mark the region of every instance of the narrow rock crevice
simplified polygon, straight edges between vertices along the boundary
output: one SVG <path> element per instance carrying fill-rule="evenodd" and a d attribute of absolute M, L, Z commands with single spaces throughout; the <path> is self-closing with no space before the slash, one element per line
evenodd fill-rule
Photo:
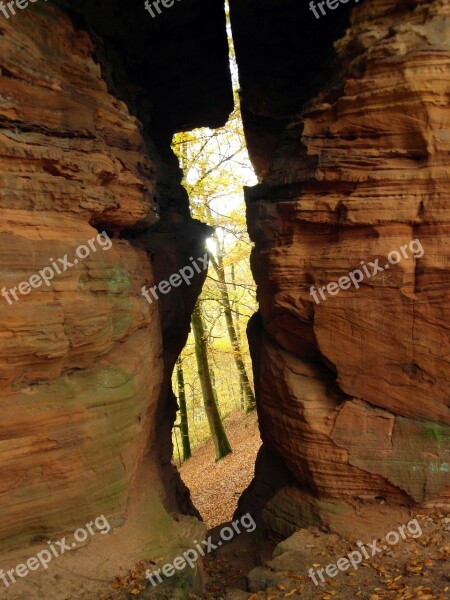
<path fill-rule="evenodd" d="M 178 162 L 169 146 L 174 133 L 202 126 L 219 127 L 226 122 L 233 104 L 224 8 L 222 0 L 182 0 L 153 20 L 139 3 L 123 4 L 113 0 L 62 0 L 35 4 L 2 23 L 0 39 L 0 259 L 3 288 L 13 289 L 49 264 L 50 257 L 74 256 L 75 249 L 105 229 L 113 246 L 90 253 L 81 263 L 10 303 L 0 296 L 0 383 L 0 490 L 2 569 L 25 562 L 41 539 L 59 539 L 103 514 L 109 518 L 113 534 L 95 537 L 87 546 L 57 560 L 60 571 L 46 570 L 26 590 L 27 599 L 101 598 L 108 583 L 143 560 L 182 551 L 207 533 L 173 464 L 171 433 L 178 405 L 170 384 L 173 366 L 188 337 L 190 318 L 206 273 L 150 304 L 141 292 L 175 273 L 202 252 L 211 229 L 192 218 Z M 248 325 L 262 444 L 255 467 L 255 478 L 239 502 L 237 516 L 250 511 L 261 533 L 280 541 L 301 527 L 314 526 L 349 537 L 353 522 L 377 530 L 381 503 L 384 516 L 450 505 L 447 306 L 449 250 L 448 200 L 448 3 L 443 0 L 374 0 L 344 5 L 317 20 L 299 0 L 230 0 L 231 23 L 241 86 L 240 95 L 248 151 L 261 183 L 246 190 L 248 231 L 254 243 L 251 263 L 258 289 L 259 310 Z M 413 239 L 421 240 L 423 256 L 405 259 L 355 287 L 344 286 L 317 303 L 310 294 L 311 286 L 326 288 L 364 263 L 384 258 Z M 169 597 L 201 587 L 200 571 L 191 570 L 170 581 Z M 25 589 L 20 582 L 6 591 L 5 600 L 23 600 Z"/>

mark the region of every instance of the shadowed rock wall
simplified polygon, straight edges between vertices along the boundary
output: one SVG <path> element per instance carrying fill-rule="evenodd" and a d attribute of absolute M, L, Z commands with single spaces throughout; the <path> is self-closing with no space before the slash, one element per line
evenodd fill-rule
<path fill-rule="evenodd" d="M 293 502 L 291 486 L 272 500 L 265 518 L 275 527 L 331 519 L 321 501 L 330 500 L 339 505 L 382 498 L 396 504 L 435 506 L 448 505 L 450 488 L 449 438 L 450 434 L 448 337 L 450 244 L 449 239 L 449 141 L 450 7 L 448 2 L 374 0 L 354 9 L 349 31 L 335 43 L 328 82 L 317 92 L 316 59 L 340 28 L 334 12 L 318 22 L 295 2 L 283 2 L 278 16 L 268 1 L 260 5 L 231 1 L 238 62 L 241 66 L 242 103 L 252 120 L 248 135 L 250 150 L 263 182 L 247 192 L 249 232 L 256 245 L 252 259 L 260 306 L 260 318 L 253 328 L 253 355 L 258 364 L 258 401 L 264 443 L 278 454 L 280 462 L 287 467 L 300 491 Z M 273 21 L 305 24 L 309 64 L 297 53 L 298 66 L 283 70 L 276 86 L 269 74 L 279 66 L 281 48 L 306 44 L 272 37 L 269 45 L 263 33 Z M 313 300 L 309 287 L 320 288 L 377 259 L 385 270 L 355 286 Z M 410 253 L 397 264 L 387 263 L 389 253 L 418 238 L 424 252 Z M 270 122 L 288 122 L 261 156 L 258 138 L 268 136 Z M 245 501 L 259 504 L 268 487 L 257 477 Z M 280 80 L 298 104 L 280 100 Z M 258 56 L 257 74 L 252 76 L 250 56 Z M 268 481 L 273 470 L 258 466 L 262 478 Z M 259 119 L 261 130 L 252 129 Z"/>
<path fill-rule="evenodd" d="M 111 249 L 100 248 L 53 280 L 10 304 L 0 296 L 0 378 L 2 382 L 0 414 L 0 545 L 4 567 L 11 567 L 39 551 L 48 538 L 57 539 L 104 513 L 110 519 L 114 533 L 59 561 L 68 574 L 60 580 L 52 570 L 35 578 L 26 598 L 94 597 L 101 585 L 143 557 L 160 556 L 203 535 L 194 518 L 171 519 L 168 510 L 196 513 L 171 464 L 171 428 L 177 407 L 169 384 L 173 364 L 186 339 L 190 316 L 202 279 L 150 305 L 141 295 L 141 286 L 165 279 L 201 253 L 207 228 L 191 219 L 180 171 L 168 145 L 173 131 L 204 125 L 217 126 L 225 122 L 232 103 L 223 7 L 218 0 L 182 0 L 153 21 L 140 3 L 62 1 L 57 5 L 39 2 L 0 24 L 0 284 L 9 290 L 60 257 L 74 258 L 76 248 L 105 230 L 113 240 Z M 258 508 L 273 531 L 285 536 L 299 524 L 351 522 L 351 506 L 381 501 L 396 505 L 447 506 L 449 497 L 448 302 L 448 136 L 449 5 L 442 0 L 372 0 L 356 8 L 350 3 L 318 20 L 296 0 L 231 1 L 231 15 L 240 72 L 242 105 L 249 151 L 262 184 L 247 191 L 249 231 L 256 245 L 252 260 L 261 309 L 250 326 L 263 445 L 255 480 L 241 504 Z M 388 253 L 418 238 L 424 255 L 406 258 L 382 273 L 316 304 L 309 292 L 377 259 L 385 266 Z M 23 600 L 23 588 L 8 589 L 8 600 Z"/>
<path fill-rule="evenodd" d="M 51 281 L 13 299 L 0 296 L 0 396 L 0 547 L 2 568 L 11 568 L 46 547 L 47 539 L 60 539 L 104 513 L 113 527 L 111 535 L 90 540 L 87 548 L 59 559 L 59 567 L 67 571 L 62 579 L 58 569 L 49 569 L 1 591 L 9 598 L 100 598 L 105 584 L 143 558 L 165 555 L 204 536 L 203 526 L 191 518 L 172 519 L 167 511 L 196 512 L 171 463 L 171 430 L 177 405 L 169 384 L 173 365 L 187 337 L 191 313 L 205 274 L 150 305 L 140 293 L 144 283 L 149 287 L 189 264 L 189 256 L 203 256 L 207 228 L 190 218 L 188 198 L 180 183 L 182 175 L 168 144 L 175 128 L 223 124 L 231 107 L 231 88 L 223 6 L 218 2 L 187 2 L 188 6 L 163 17 L 157 29 L 139 2 L 113 11 L 110 2 L 90 4 L 84 15 L 50 3 L 38 3 L 8 19 L 0 18 L 0 284 L 9 290 L 65 256 L 72 265 Z M 75 249 L 93 239 L 94 249 L 84 259 L 76 258 Z M 192 17 L 204 15 L 192 28 L 197 34 L 188 41 L 186 12 Z M 103 247 L 95 239 L 104 229 L 113 242 L 102 236 Z M 200 48 L 211 48 L 206 57 L 199 57 Z M 185 576 L 188 588 L 195 571 Z M 180 89 L 168 91 L 177 80 Z M 194 66 L 185 65 L 189 55 Z"/>

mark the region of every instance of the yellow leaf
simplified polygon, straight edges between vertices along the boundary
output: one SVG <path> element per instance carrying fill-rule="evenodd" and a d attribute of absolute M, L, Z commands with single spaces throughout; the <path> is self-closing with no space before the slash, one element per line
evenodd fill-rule
<path fill-rule="evenodd" d="M 124 579 L 117 577 L 116 576 L 114 583 L 113 582 L 113 587 L 114 589 L 125 588 L 126 586 Z"/>

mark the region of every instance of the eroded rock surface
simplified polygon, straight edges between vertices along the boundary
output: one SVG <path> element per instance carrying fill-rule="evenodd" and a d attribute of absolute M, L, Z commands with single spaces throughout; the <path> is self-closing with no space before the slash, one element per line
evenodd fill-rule
<path fill-rule="evenodd" d="M 258 284 L 261 321 L 254 343 L 263 441 L 275 450 L 306 494 L 317 499 L 316 514 L 324 513 L 320 502 L 329 498 L 341 504 L 382 499 L 397 503 L 431 506 L 448 505 L 450 490 L 450 433 L 448 332 L 450 243 L 449 238 L 449 142 L 450 8 L 448 2 L 405 2 L 397 0 L 373 0 L 353 10 L 350 30 L 335 45 L 334 74 L 327 85 L 290 116 L 271 153 L 265 153 L 263 163 L 256 143 L 253 156 L 263 178 L 261 186 L 247 191 L 249 230 L 256 244 L 252 266 Z M 311 285 L 318 289 L 377 259 L 383 271 L 353 286 L 315 302 L 310 292 Z M 270 117 L 270 100 L 261 80 L 249 77 L 243 71 L 243 103 L 247 110 Z M 303 503 L 279 494 L 280 503 L 271 502 L 275 527 L 277 510 L 298 524 L 303 520 L 295 508 Z M 286 79 L 293 89 L 314 90 L 315 82 L 305 66 L 303 77 Z M 398 264 L 388 264 L 387 256 L 413 240 L 418 251 L 402 257 Z M 241 39 L 236 42 L 238 63 L 249 59 L 238 54 L 248 41 Z M 261 124 L 261 134 L 267 135 L 267 125 Z"/>
<path fill-rule="evenodd" d="M 99 247 L 83 260 L 76 259 L 75 248 L 97 236 L 97 229 L 107 225 L 110 233 L 140 222 L 156 222 L 154 159 L 144 144 L 138 121 L 110 94 L 92 55 L 93 47 L 86 33 L 75 30 L 68 17 L 49 6 L 43 12 L 30 12 L 2 25 L 1 50 L 1 193 L 1 284 L 9 290 L 66 254 L 73 267 L 10 304 L 1 297 L 1 362 L 2 402 L 1 406 L 2 450 L 1 539 L 4 547 L 11 540 L 29 541 L 42 535 L 48 535 L 101 513 L 124 510 L 130 485 L 152 430 L 158 389 L 162 380 L 161 342 L 156 306 L 150 307 L 140 295 L 140 285 L 150 264 L 124 240 L 114 239 L 110 249 Z M 48 21 L 53 23 L 52 36 L 48 35 Z"/>
<path fill-rule="evenodd" d="M 47 547 L 47 540 L 59 540 L 105 514 L 113 530 L 89 540 L 85 548 L 54 560 L 55 568 L 35 573 L 2 590 L 1 596 L 13 600 L 26 598 L 101 598 L 116 575 L 123 574 L 141 559 L 176 554 L 204 535 L 204 526 L 190 517 L 175 521 L 167 511 L 195 512 L 170 462 L 172 448 L 170 432 L 177 406 L 169 385 L 172 366 L 187 337 L 191 312 L 202 282 L 199 276 L 188 288 L 174 290 L 174 297 L 149 304 L 140 292 L 143 285 L 151 286 L 189 263 L 189 257 L 202 251 L 207 230 L 190 218 L 187 195 L 180 185 L 181 171 L 167 146 L 157 151 L 147 126 L 154 116 L 147 112 L 142 120 L 131 112 L 144 105 L 151 108 L 149 81 L 138 91 L 130 84 L 128 104 L 119 98 L 118 89 L 124 90 L 123 73 L 108 62 L 111 52 L 81 19 L 49 2 L 34 5 L 0 24 L 0 281 L 6 295 L 0 296 L 0 511 L 0 567 L 9 570 Z M 52 279 L 22 293 L 16 288 L 41 270 L 58 264 L 63 270 Z M 228 101 L 225 96 L 204 121 L 226 119 Z M 186 107 L 181 117 L 199 126 L 197 109 L 194 98 L 191 108 Z M 159 140 L 170 137 L 171 122 L 165 121 L 158 126 Z M 225 78 L 217 94 L 231 85 Z M 86 247 L 81 256 L 75 252 L 82 245 Z M 196 573 L 189 573 L 190 586 Z"/>
<path fill-rule="evenodd" d="M 2 567 L 10 568 L 104 513 L 110 520 L 113 532 L 60 559 L 60 569 L 31 577 L 6 590 L 10 599 L 97 597 L 113 575 L 126 572 L 138 559 L 165 556 L 204 534 L 194 519 L 173 520 L 167 510 L 196 513 L 172 466 L 170 432 L 177 406 L 169 384 L 172 367 L 187 335 L 190 314 L 202 280 L 151 305 L 141 296 L 141 287 L 167 278 L 200 252 L 208 230 L 191 219 L 179 169 L 167 145 L 174 130 L 223 123 L 231 107 L 223 7 L 220 1 L 184 0 L 147 27 L 139 8 L 110 2 L 62 2 L 37 3 L 0 24 L 0 284 L 7 292 L 66 254 L 71 263 L 79 246 L 91 240 L 96 248 L 50 282 L 12 300 L 0 295 L 0 490 Z M 449 269 L 449 33 L 450 7 L 444 0 L 370 0 L 355 8 L 350 3 L 318 21 L 296 0 L 230 1 L 241 81 L 243 112 L 250 154 L 263 183 L 247 193 L 249 230 L 256 244 L 252 260 L 262 309 L 250 326 L 263 445 L 248 505 L 259 508 L 263 522 L 281 538 L 301 526 L 315 525 L 335 530 L 377 519 L 379 505 L 449 505 L 449 363 L 448 359 Z M 406 256 L 377 275 L 316 304 L 310 292 L 378 259 L 384 267 L 387 255 L 416 239 L 424 253 Z M 103 230 L 112 240 L 111 248 L 94 244 Z"/>

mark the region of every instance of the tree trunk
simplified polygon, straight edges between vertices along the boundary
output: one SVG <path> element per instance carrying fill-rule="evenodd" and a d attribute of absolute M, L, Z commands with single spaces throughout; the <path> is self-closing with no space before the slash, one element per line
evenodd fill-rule
<path fill-rule="evenodd" d="M 197 362 L 198 372 L 201 384 L 204 405 L 216 453 L 216 460 L 219 460 L 229 454 L 232 450 L 226 435 L 215 398 L 210 372 L 207 348 L 204 325 L 199 302 L 197 302 L 192 317 L 192 326 L 195 342 L 195 350 Z"/>
<path fill-rule="evenodd" d="M 244 386 L 241 376 L 239 379 L 240 405 L 241 409 L 245 409 L 245 393 Z M 236 311 L 234 323 L 235 323 L 236 335 L 239 345 L 241 345 L 241 338 L 239 314 L 238 311 Z M 233 290 L 236 290 L 235 272 L 235 268 L 234 263 L 231 267 L 231 281 Z"/>
<path fill-rule="evenodd" d="M 211 252 L 209 253 L 211 262 L 213 266 L 219 281 L 219 286 L 228 332 L 233 350 L 233 354 L 239 376 L 241 386 L 244 392 L 245 400 L 245 408 L 248 413 L 254 410 L 256 405 L 254 395 L 247 373 L 239 341 L 234 324 L 232 310 L 227 288 L 223 260 L 222 250 L 217 243 L 218 250 L 216 259 Z"/>
<path fill-rule="evenodd" d="M 191 451 L 189 433 L 186 398 L 184 378 L 181 357 L 178 357 L 176 365 L 177 376 L 178 398 L 180 410 L 180 429 L 182 441 L 183 453 L 183 461 L 185 461 L 191 457 Z"/>

